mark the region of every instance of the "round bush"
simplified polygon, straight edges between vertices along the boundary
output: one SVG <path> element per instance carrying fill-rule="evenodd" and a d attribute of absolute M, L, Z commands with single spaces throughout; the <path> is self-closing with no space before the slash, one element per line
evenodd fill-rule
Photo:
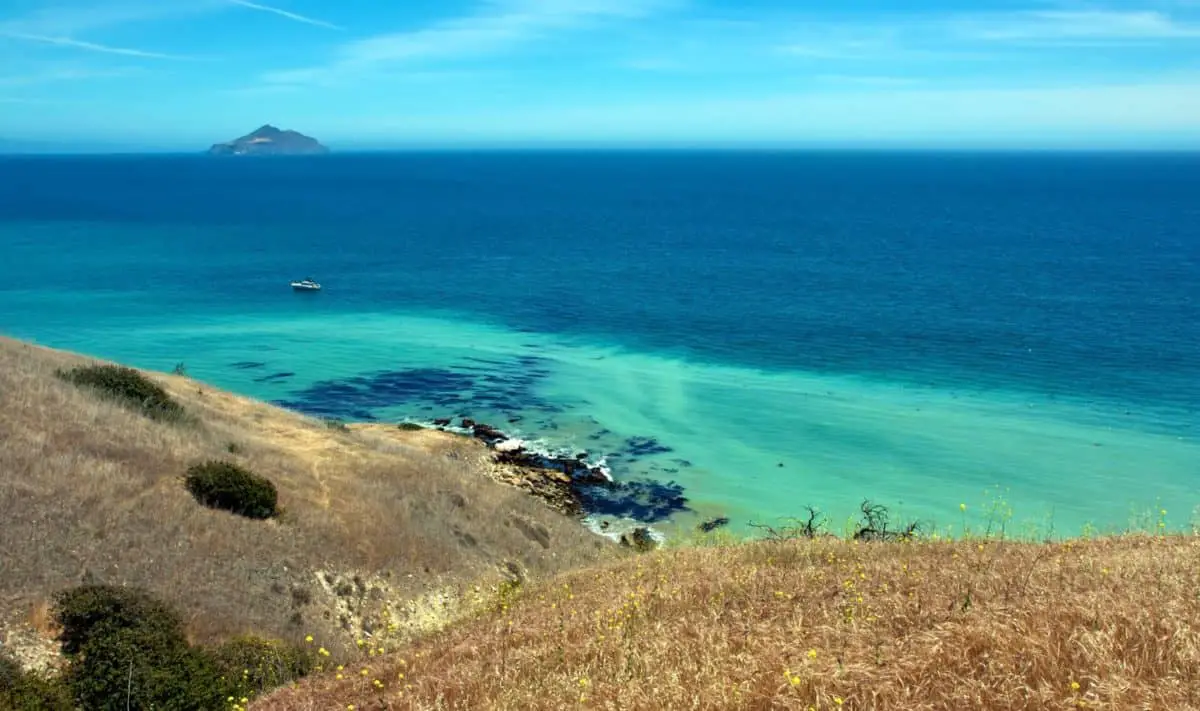
<path fill-rule="evenodd" d="M 190 467 L 186 478 L 187 487 L 199 503 L 208 507 L 225 510 L 251 519 L 266 519 L 277 515 L 277 489 L 271 481 L 235 464 L 221 461 L 210 461 Z"/>
<path fill-rule="evenodd" d="M 148 416 L 158 419 L 172 419 L 180 417 L 183 413 L 183 408 L 168 396 L 165 390 L 134 369 L 115 365 L 94 365 L 74 368 L 61 374 L 61 376 L 79 386 L 92 388 L 105 395 L 141 411 Z"/>

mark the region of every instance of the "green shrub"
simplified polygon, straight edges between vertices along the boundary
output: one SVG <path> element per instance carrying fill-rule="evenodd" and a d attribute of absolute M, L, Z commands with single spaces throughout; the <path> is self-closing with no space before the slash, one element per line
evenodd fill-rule
<path fill-rule="evenodd" d="M 59 685 L 22 675 L 18 667 L 0 662 L 0 711 L 7 711 L 5 689 L 19 689 L 25 704 L 11 703 L 12 711 L 65 711 L 78 707 L 91 711 L 147 711 L 154 708 L 175 711 L 212 711 L 229 707 L 226 699 L 257 696 L 308 674 L 316 665 L 313 653 L 282 643 L 245 636 L 208 649 L 188 645 L 180 616 L 165 604 L 141 589 L 88 584 L 57 595 L 53 614 L 61 627 L 60 642 L 70 664 Z"/>
<path fill-rule="evenodd" d="M 92 389 L 153 419 L 172 420 L 181 418 L 184 412 L 182 406 L 170 398 L 166 391 L 134 369 L 115 365 L 93 365 L 77 367 L 67 371 L 59 371 L 59 376 L 79 386 Z"/>
<path fill-rule="evenodd" d="M 15 660 L 0 655 L 0 711 L 71 711 L 75 708 L 69 690 L 56 678 L 43 678 L 33 674 L 24 672 Z"/>
<path fill-rule="evenodd" d="M 417 423 L 406 422 L 398 425 L 398 429 L 405 431 L 420 431 L 426 429 L 424 426 Z"/>
<path fill-rule="evenodd" d="M 174 709 L 180 711 L 210 711 L 224 707 L 225 695 L 215 663 L 203 651 L 184 646 L 158 650 L 149 649 L 139 629 L 129 629 L 98 637 L 84 651 L 78 662 L 71 665 L 68 675 L 70 686 L 78 703 L 89 711 L 120 711 L 124 709 Z"/>
<path fill-rule="evenodd" d="M 317 660 L 311 652 L 282 642 L 247 635 L 232 639 L 210 651 L 222 676 L 224 693 L 235 698 L 251 697 L 263 694 L 307 675 L 316 666 Z"/>
<path fill-rule="evenodd" d="M 69 656 L 80 654 L 94 636 L 108 635 L 117 630 L 138 628 L 156 648 L 165 648 L 186 643 L 180 618 L 171 608 L 139 588 L 86 584 L 59 593 L 54 600 L 54 619 L 61 629 L 59 637 L 63 653 Z"/>
<path fill-rule="evenodd" d="M 210 461 L 189 467 L 186 479 L 187 487 L 197 501 L 208 507 L 225 510 L 253 519 L 266 519 L 278 514 L 277 489 L 271 481 L 235 464 L 221 461 Z"/>
<path fill-rule="evenodd" d="M 7 690 L 13 688 L 19 684 L 24 680 L 25 673 L 20 666 L 15 660 L 0 654 L 0 694 L 2 694 Z"/>
<path fill-rule="evenodd" d="M 180 711 L 204 711 L 223 707 L 223 698 L 216 662 L 203 652 L 188 645 L 179 616 L 166 605 L 140 589 L 98 585 L 86 585 L 60 593 L 55 602 L 55 618 L 62 629 L 60 637 L 63 651 L 70 661 L 65 677 L 77 703 L 90 711 L 119 711 L 123 709 L 172 709 Z"/>

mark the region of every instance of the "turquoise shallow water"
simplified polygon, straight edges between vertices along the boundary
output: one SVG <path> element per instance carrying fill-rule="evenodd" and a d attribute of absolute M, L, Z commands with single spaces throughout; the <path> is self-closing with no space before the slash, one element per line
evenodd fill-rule
<path fill-rule="evenodd" d="M 1017 392 L 951 390 L 851 377 L 770 371 L 691 362 L 668 356 L 435 316 L 359 314 L 354 317 L 305 316 L 214 319 L 199 323 L 127 322 L 118 327 L 44 332 L 49 343 L 165 370 L 182 361 L 193 377 L 270 401 L 313 387 L 374 372 L 436 370 L 487 362 L 490 373 L 528 372 L 521 359 L 536 358 L 539 376 L 523 397 L 536 406 L 493 409 L 471 405 L 471 389 L 463 389 L 464 402 L 455 409 L 421 398 L 370 409 L 376 418 L 421 421 L 453 414 L 469 414 L 550 448 L 619 453 L 608 460 L 618 478 L 644 477 L 681 484 L 692 510 L 657 523 L 665 530 L 694 525 L 699 517 L 726 515 L 744 532 L 749 521 L 772 522 L 815 504 L 839 527 L 865 496 L 890 505 L 906 516 L 961 529 L 960 502 L 969 504 L 968 525 L 985 526 L 983 511 L 1001 498 L 1016 512 L 1009 529 L 1074 534 L 1090 523 L 1100 528 L 1123 526 L 1134 514 L 1165 505 L 1181 524 L 1189 521 L 1200 460 L 1200 442 L 1157 425 L 1154 417 L 1105 406 Z M 619 455 L 628 439 L 650 433 L 665 451 L 633 459 Z"/>
<path fill-rule="evenodd" d="M 818 506 L 838 529 L 865 497 L 938 527 L 981 526 L 997 496 L 1015 511 L 1009 530 L 1067 534 L 1126 526 L 1134 515 L 1165 507 L 1171 527 L 1187 526 L 1200 499 L 1200 317 L 1200 217 L 1194 203 L 1200 167 L 1186 159 L 1004 158 L 889 157 L 519 156 L 353 156 L 330 162 L 213 163 L 189 158 L 49 159 L 0 165 L 0 331 L 50 345 L 167 371 L 180 361 L 200 380 L 321 416 L 401 421 L 468 415 L 554 449 L 584 450 L 607 463 L 618 480 L 659 484 L 605 513 L 637 517 L 670 532 L 722 514 L 740 531 Z M 320 295 L 293 294 L 285 282 L 311 273 L 327 285 Z M 686 498 L 686 511 L 669 504 L 676 493 Z"/>

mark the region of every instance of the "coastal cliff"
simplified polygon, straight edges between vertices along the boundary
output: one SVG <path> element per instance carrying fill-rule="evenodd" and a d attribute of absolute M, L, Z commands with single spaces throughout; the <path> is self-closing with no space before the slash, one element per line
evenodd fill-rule
<path fill-rule="evenodd" d="M 313 138 L 292 130 L 283 130 L 268 124 L 246 135 L 228 142 L 214 144 L 208 151 L 209 155 L 225 156 L 232 155 L 321 155 L 329 153 L 329 149 Z"/>

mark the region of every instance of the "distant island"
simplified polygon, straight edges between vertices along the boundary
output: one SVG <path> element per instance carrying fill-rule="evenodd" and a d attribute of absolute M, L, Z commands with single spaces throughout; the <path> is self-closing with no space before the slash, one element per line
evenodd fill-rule
<path fill-rule="evenodd" d="M 221 156 L 232 155 L 317 155 L 329 153 L 329 149 L 321 144 L 315 139 L 292 130 L 282 130 L 268 124 L 244 136 L 228 142 L 215 144 L 208 150 L 208 154 Z"/>

